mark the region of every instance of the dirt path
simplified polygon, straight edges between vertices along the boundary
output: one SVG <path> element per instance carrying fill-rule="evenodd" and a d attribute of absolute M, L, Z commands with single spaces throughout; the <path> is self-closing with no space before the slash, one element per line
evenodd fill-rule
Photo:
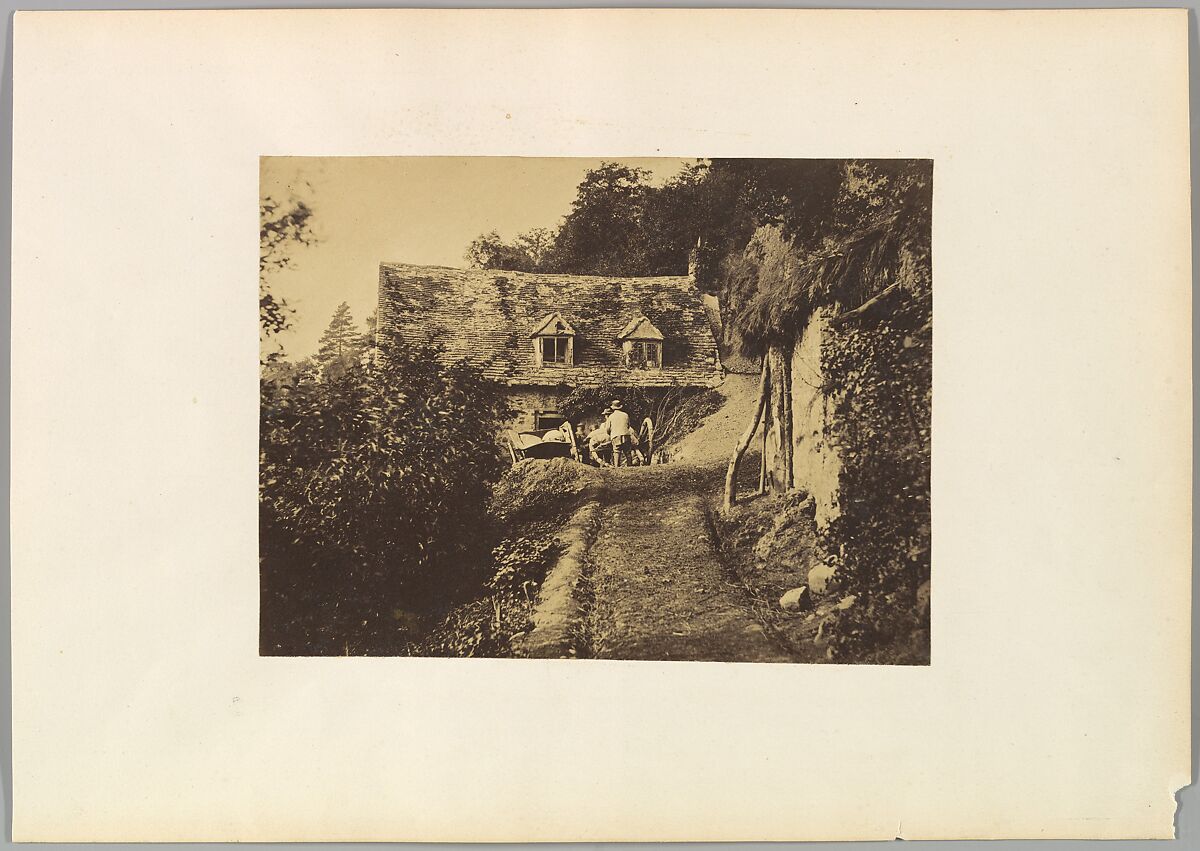
<path fill-rule="evenodd" d="M 683 438 L 680 444 L 672 454 L 672 462 L 705 466 L 728 461 L 729 455 L 751 420 L 757 400 L 759 375 L 729 374 L 717 389 L 724 398 L 721 408 L 705 420 L 695 431 Z"/>
<path fill-rule="evenodd" d="M 599 530 L 589 553 L 585 581 L 589 592 L 585 627 L 592 657 L 626 659 L 733 661 L 791 661 L 792 657 L 766 633 L 754 614 L 743 587 L 724 567 L 715 548 L 703 494 L 719 489 L 723 469 L 717 464 L 678 463 L 659 466 L 606 471 Z"/>

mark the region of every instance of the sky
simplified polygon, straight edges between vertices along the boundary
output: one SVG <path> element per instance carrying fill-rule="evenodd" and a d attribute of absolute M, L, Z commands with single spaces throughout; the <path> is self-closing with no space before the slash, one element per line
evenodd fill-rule
<path fill-rule="evenodd" d="M 464 267 L 466 246 L 479 235 L 496 229 L 506 241 L 535 227 L 555 227 L 570 208 L 577 187 L 587 171 L 600 165 L 603 160 L 578 158 L 420 157 L 263 157 L 260 166 L 260 194 L 277 200 L 302 199 L 312 208 L 315 244 L 292 251 L 293 266 L 271 275 L 268 286 L 292 308 L 291 328 L 278 337 L 285 354 L 294 360 L 312 354 L 339 303 L 346 301 L 359 324 L 375 309 L 379 263 L 390 262 Z M 655 183 L 663 183 L 690 161 L 676 158 L 607 159 L 651 170 Z"/>

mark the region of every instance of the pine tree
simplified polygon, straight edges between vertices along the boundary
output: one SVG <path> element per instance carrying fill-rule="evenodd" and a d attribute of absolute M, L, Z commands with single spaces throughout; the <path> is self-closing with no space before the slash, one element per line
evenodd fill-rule
<path fill-rule="evenodd" d="M 348 303 L 343 302 L 337 308 L 329 325 L 320 339 L 318 352 L 315 359 L 320 368 L 325 379 L 337 378 L 359 360 L 368 342 L 357 327 L 351 315 Z"/>

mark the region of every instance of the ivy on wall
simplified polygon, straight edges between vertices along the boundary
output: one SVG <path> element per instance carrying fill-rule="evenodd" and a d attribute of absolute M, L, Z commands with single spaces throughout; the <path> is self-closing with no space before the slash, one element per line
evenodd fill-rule
<path fill-rule="evenodd" d="M 841 513 L 824 532 L 823 546 L 839 565 L 838 580 L 842 593 L 855 596 L 855 605 L 839 613 L 830 630 L 833 657 L 863 660 L 864 655 L 908 641 L 922 647 L 927 658 L 929 637 L 928 582 L 930 574 L 930 480 L 932 364 L 931 297 L 926 295 L 888 306 L 883 318 L 867 316 L 846 323 L 828 335 L 822 348 L 822 364 L 827 393 L 834 402 L 835 439 L 841 461 Z"/>

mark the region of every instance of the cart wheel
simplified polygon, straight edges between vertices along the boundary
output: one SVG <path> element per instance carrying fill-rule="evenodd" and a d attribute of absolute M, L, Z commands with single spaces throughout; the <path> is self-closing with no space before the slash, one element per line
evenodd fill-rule
<path fill-rule="evenodd" d="M 580 451 L 577 443 L 572 424 L 568 421 L 564 421 L 560 429 L 566 433 L 571 449 L 571 457 L 578 462 L 581 462 Z"/>
<path fill-rule="evenodd" d="M 639 434 L 639 439 L 643 442 L 645 447 L 643 451 L 647 460 L 647 464 L 653 464 L 654 440 L 654 425 L 652 419 L 648 417 L 643 421 Z"/>

